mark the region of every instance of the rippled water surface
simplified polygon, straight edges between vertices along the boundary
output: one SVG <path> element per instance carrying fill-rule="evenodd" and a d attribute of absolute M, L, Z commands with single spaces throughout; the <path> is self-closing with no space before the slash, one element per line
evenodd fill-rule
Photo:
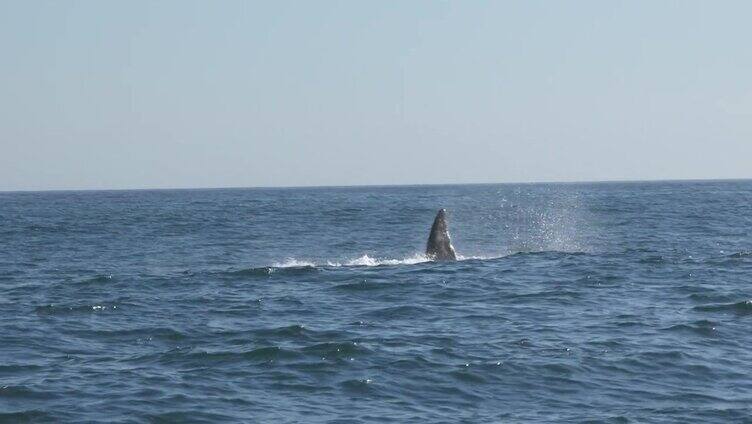
<path fill-rule="evenodd" d="M 750 422 L 752 416 L 752 181 L 718 182 L 497 185 L 462 186 L 19 193 L 0 194 L 0 422 L 555 422 Z M 448 208 L 453 243 L 463 259 L 455 263 L 432 263 L 421 255 L 436 209 Z"/>

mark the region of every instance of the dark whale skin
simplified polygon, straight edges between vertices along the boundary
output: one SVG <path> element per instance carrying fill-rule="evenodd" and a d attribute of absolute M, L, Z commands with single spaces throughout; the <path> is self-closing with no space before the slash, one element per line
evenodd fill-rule
<path fill-rule="evenodd" d="M 448 231 L 448 227 L 446 219 L 446 209 L 440 209 L 435 217 L 427 243 L 426 250 L 426 256 L 435 261 L 456 261 L 457 259 L 455 251 L 452 245 Z"/>

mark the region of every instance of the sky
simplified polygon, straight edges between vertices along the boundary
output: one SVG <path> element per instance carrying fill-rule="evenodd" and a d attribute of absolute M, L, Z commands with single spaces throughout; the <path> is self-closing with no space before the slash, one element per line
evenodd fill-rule
<path fill-rule="evenodd" d="M 752 178 L 752 1 L 264 1 L 82 1 L 0 0 L 0 190 L 94 189 L 463 183 L 743 178 Z"/>

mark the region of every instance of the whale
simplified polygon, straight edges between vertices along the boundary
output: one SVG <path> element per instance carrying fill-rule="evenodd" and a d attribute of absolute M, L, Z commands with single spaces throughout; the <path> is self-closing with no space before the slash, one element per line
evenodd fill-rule
<path fill-rule="evenodd" d="M 456 261 L 457 257 L 449 236 L 446 214 L 446 209 L 441 208 L 438 212 L 434 220 L 429 236 L 426 247 L 426 256 L 432 260 L 437 261 Z"/>

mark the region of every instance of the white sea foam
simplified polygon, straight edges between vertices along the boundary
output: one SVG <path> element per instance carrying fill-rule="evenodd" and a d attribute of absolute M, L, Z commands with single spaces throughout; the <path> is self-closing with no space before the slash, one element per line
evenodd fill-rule
<path fill-rule="evenodd" d="M 385 265 L 409 265 L 427 262 L 432 260 L 423 254 L 416 254 L 402 259 L 384 258 L 375 258 L 366 254 L 352 259 L 348 259 L 341 262 L 335 261 L 327 261 L 324 263 L 318 263 L 308 260 L 304 260 L 293 258 L 287 258 L 282 262 L 276 262 L 271 266 L 274 268 L 309 267 L 325 266 L 328 267 L 351 267 L 362 266 L 369 267 Z"/>
<path fill-rule="evenodd" d="M 430 259 L 424 255 L 420 254 L 414 254 L 416 255 L 401 259 L 386 259 L 372 258 L 367 255 L 362 256 L 346 262 L 345 265 L 350 266 L 367 266 L 390 265 L 408 265 L 421 263 L 430 261 Z"/>
<path fill-rule="evenodd" d="M 273 263 L 272 268 L 290 268 L 313 267 L 328 267 L 332 268 L 345 267 L 365 267 L 386 266 L 409 265 L 431 262 L 433 260 L 421 253 L 417 253 L 401 259 L 389 258 L 382 258 L 372 257 L 366 254 L 350 259 L 346 259 L 342 261 L 336 261 L 316 262 L 309 260 L 291 258 L 287 258 L 282 262 Z M 487 255 L 457 255 L 457 261 L 479 260 L 477 261 L 493 260 L 502 258 L 519 253 L 553 252 L 557 250 L 519 249 L 521 250 L 513 250 Z M 576 250 L 568 251 L 558 251 L 563 253 L 582 252 Z"/>
<path fill-rule="evenodd" d="M 484 255 L 462 256 L 464 255 L 457 255 L 457 260 L 459 261 L 472 260 L 489 260 L 498 259 L 510 255 L 508 254 L 502 254 L 486 256 Z"/>
<path fill-rule="evenodd" d="M 274 263 L 272 266 L 275 268 L 280 268 L 301 267 L 314 267 L 317 265 L 310 261 L 303 260 L 299 260 L 294 258 L 287 258 L 284 262 L 280 263 Z"/>
<path fill-rule="evenodd" d="M 307 260 L 302 260 L 294 258 L 288 258 L 283 262 L 271 265 L 275 268 L 304 267 L 315 267 L 319 266 L 328 267 L 365 267 L 407 265 L 412 265 L 433 261 L 424 254 L 416 253 L 416 254 L 403 258 L 398 259 L 394 258 L 382 258 L 372 257 L 366 254 L 351 259 L 347 259 L 343 261 L 327 261 L 324 263 L 317 263 Z M 458 255 L 458 261 L 471 260 L 488 260 L 497 259 L 507 255 L 471 256 L 466 256 Z"/>
<path fill-rule="evenodd" d="M 384 265 L 408 265 L 426 262 L 430 261 L 430 259 L 424 255 L 418 254 L 402 259 L 380 258 L 373 258 L 366 254 L 359 257 L 341 262 L 327 261 L 326 266 L 332 267 L 353 266 L 365 266 L 370 267 Z"/>

